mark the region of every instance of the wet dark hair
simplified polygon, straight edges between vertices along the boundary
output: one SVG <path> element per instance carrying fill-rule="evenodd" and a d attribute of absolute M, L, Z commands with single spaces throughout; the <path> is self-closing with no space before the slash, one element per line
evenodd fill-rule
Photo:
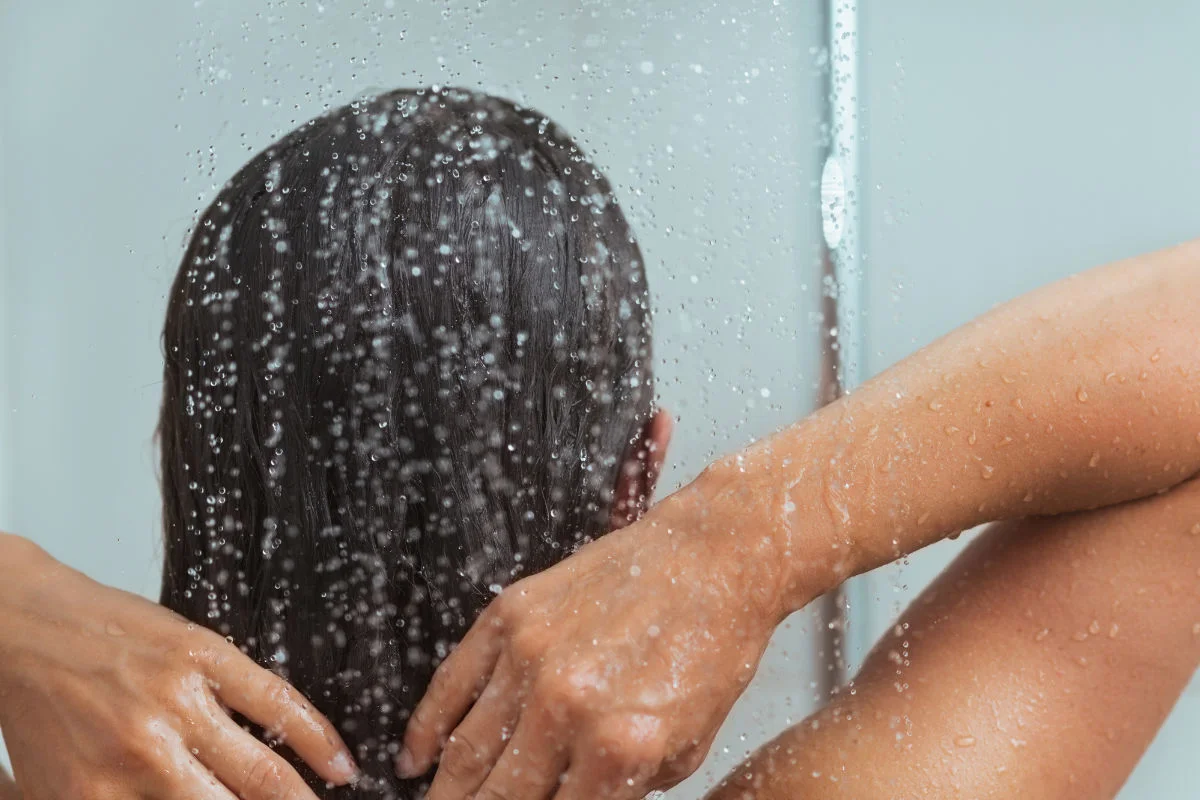
<path fill-rule="evenodd" d="M 380 796 L 412 797 L 417 785 L 392 778 L 392 762 L 409 715 L 439 661 L 500 587 L 562 559 L 577 543 L 606 532 L 618 472 L 650 416 L 652 399 L 648 302 L 642 257 L 607 181 L 560 128 L 540 113 L 478 92 L 433 89 L 396 91 L 350 103 L 303 125 L 255 157 L 225 185 L 197 223 L 171 291 L 164 330 L 164 389 L 159 431 L 166 539 L 162 604 L 239 642 L 258 662 L 285 676 L 336 723 Z M 331 790 L 292 759 L 324 798 L 351 796 L 351 790 Z"/>

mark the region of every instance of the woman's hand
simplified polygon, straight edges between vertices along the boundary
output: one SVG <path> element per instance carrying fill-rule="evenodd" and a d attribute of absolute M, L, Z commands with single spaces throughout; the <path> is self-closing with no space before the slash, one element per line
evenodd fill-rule
<path fill-rule="evenodd" d="M 323 779 L 340 785 L 350 782 L 356 773 L 350 755 L 331 724 L 286 682 L 255 664 L 225 639 L 137 596 L 102 586 L 57 562 L 29 542 L 0 533 L 0 721 L 23 800 L 131 800 L 173 798 L 204 800 L 272 800 L 316 797 L 292 767 L 232 720 L 230 709 L 263 726 L 305 760 Z"/>
<path fill-rule="evenodd" d="M 425 773 L 445 746 L 428 800 L 519 798 L 523 800 L 587 800 L 643 797 L 648 791 L 673 785 L 697 770 L 725 716 L 753 676 L 771 634 L 788 609 L 782 594 L 791 577 L 781 538 L 768 531 L 738 531 L 737 522 L 704 513 L 705 503 L 723 490 L 711 476 L 660 503 L 643 521 L 595 541 L 553 568 L 512 585 L 491 604 L 455 651 L 443 662 L 410 723 L 397 771 L 409 777 Z M 673 520 L 690 520 L 688 529 L 676 527 Z"/>

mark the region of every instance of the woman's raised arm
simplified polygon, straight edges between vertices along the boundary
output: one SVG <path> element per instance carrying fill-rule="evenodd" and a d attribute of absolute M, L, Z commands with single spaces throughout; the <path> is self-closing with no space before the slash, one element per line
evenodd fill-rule
<path fill-rule="evenodd" d="M 1099 800 L 1116 796 L 1200 663 L 1200 639 L 1196 627 L 1200 604 L 1200 480 L 1193 480 L 1163 495 L 1095 511 L 1002 523 L 980 536 L 909 608 L 891 632 L 881 637 L 849 692 L 759 750 L 710 795 L 708 800 L 833 800 L 884 800 L 895 797 L 998 798 Z"/>
<path fill-rule="evenodd" d="M 990 521 L 1108 506 L 1170 489 L 1200 471 L 1200 244 L 1192 243 L 1094 270 L 1026 295 L 951 333 L 815 415 L 711 467 L 696 481 L 658 505 L 640 523 L 596 541 L 554 568 L 513 585 L 493 603 L 439 670 L 410 724 L 398 768 L 404 774 L 424 773 L 448 742 L 439 770 L 454 778 L 436 783 L 429 800 L 456 800 L 462 787 L 478 787 L 478 797 L 639 798 L 652 788 L 671 785 L 697 768 L 730 708 L 750 679 L 774 627 L 790 613 L 846 579 L 963 529 Z"/>

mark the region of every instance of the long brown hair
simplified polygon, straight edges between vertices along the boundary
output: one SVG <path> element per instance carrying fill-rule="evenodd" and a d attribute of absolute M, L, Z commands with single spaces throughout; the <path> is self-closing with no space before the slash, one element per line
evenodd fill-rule
<path fill-rule="evenodd" d="M 648 297 L 641 253 L 606 180 L 562 131 L 544 115 L 487 95 L 461 90 L 400 90 L 346 105 L 300 127 L 255 157 L 228 182 L 200 218 L 171 291 L 164 330 L 164 394 L 159 428 L 166 545 L 162 603 L 233 639 L 258 661 L 287 677 L 339 726 L 371 780 L 367 785 L 386 797 L 411 797 L 415 788 L 391 777 L 392 754 L 434 667 L 499 587 L 561 559 L 579 541 L 605 533 L 617 470 L 650 414 L 652 398 Z M 323 797 L 342 797 L 303 771 Z"/>

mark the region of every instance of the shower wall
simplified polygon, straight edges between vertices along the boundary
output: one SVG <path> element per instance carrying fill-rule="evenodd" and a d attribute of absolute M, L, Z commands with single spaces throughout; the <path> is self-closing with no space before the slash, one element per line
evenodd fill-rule
<path fill-rule="evenodd" d="M 800 5 L 764 2 L 722 3 L 699 7 L 685 0 L 638 3 L 543 0 L 356 3 L 126 0 L 106 2 L 7 3 L 0 18 L 0 331 L 0 528 L 31 536 L 57 557 L 110 585 L 155 597 L 161 553 L 152 433 L 160 390 L 159 333 L 167 289 L 194 215 L 250 153 L 323 108 L 374 88 L 433 83 L 478 86 L 537 106 L 577 134 L 612 180 L 643 242 L 655 304 L 657 364 L 662 401 L 679 419 L 665 482 L 668 489 L 696 474 L 710 459 L 809 411 L 815 391 L 819 220 L 812 200 L 821 152 L 822 29 Z M 734 714 L 704 771 L 671 796 L 690 798 L 753 746 L 811 710 L 817 656 L 807 616 L 801 614 L 780 634 L 755 687 Z"/>

